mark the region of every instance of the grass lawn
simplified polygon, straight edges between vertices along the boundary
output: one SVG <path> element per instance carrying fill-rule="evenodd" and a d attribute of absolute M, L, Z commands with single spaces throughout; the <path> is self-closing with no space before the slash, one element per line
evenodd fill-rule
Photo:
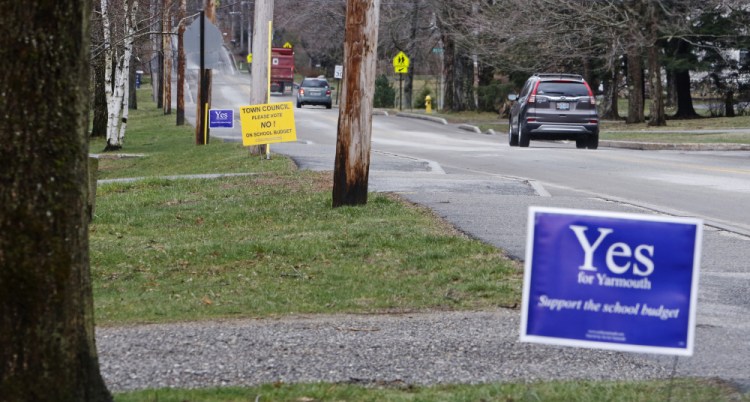
<path fill-rule="evenodd" d="M 331 173 L 298 172 L 290 161 L 278 155 L 270 162 L 249 154 L 240 145 L 216 141 L 196 147 L 191 127 L 176 128 L 172 116 L 164 116 L 141 90 L 138 111 L 133 111 L 123 152 L 144 154 L 143 158 L 101 159 L 99 178 L 149 177 L 138 182 L 105 184 L 98 187 L 95 218 L 90 228 L 90 255 L 97 323 L 104 326 L 242 317 L 268 317 L 299 313 L 378 312 L 454 309 L 480 309 L 518 306 L 523 275 L 517 262 L 508 261 L 499 250 L 459 234 L 428 211 L 385 194 L 371 194 L 368 206 L 331 209 Z M 520 384 L 456 385 L 417 387 L 390 384 L 368 387 L 355 384 L 269 384 L 258 387 L 188 390 L 168 388 L 115 394 L 116 401 L 321 401 L 467 401 L 490 400 L 523 401 L 644 401 L 657 400 L 716 401 L 743 400 L 731 387 L 717 381 L 676 379 L 674 383 L 667 381 L 635 383 L 579 382 Z M 157 176 L 218 172 L 250 175 L 212 180 L 164 180 Z M 99 152 L 105 145 L 101 140 L 91 142 L 91 152 Z"/>
<path fill-rule="evenodd" d="M 384 194 L 372 194 L 366 207 L 331 208 L 332 173 L 298 172 L 290 161 L 278 155 L 270 161 L 249 155 L 240 145 L 215 141 L 205 146 L 195 146 L 190 127 L 174 128 L 172 117 L 166 117 L 145 98 L 138 101 L 142 108 L 132 114 L 123 152 L 146 154 L 141 158 L 100 160 L 100 178 L 131 177 L 152 177 L 144 181 L 100 185 L 97 191 L 95 222 L 91 225 L 91 261 L 98 324 L 107 325 L 243 317 L 264 317 L 298 313 L 375 312 L 447 309 L 475 309 L 519 305 L 522 275 L 517 263 L 510 262 L 499 250 L 457 233 L 426 210 Z M 163 180 L 154 176 L 215 172 L 248 173 L 252 175 L 212 180 Z M 103 149 L 104 143 L 94 142 L 91 149 Z"/>

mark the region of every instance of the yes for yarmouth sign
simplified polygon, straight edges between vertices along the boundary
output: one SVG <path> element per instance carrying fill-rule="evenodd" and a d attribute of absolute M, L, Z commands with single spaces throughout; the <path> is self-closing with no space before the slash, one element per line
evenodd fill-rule
<path fill-rule="evenodd" d="M 521 341 L 625 351 L 690 356 L 693 350 L 697 293 L 702 237 L 702 220 L 695 219 L 550 208 L 530 207 L 529 216 L 521 327 Z"/>

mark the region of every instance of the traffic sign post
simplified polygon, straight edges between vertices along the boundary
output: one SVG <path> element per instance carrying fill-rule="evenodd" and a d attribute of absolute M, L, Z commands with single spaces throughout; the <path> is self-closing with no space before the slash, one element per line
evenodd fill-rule
<path fill-rule="evenodd" d="M 397 74 L 404 74 L 408 73 L 408 71 L 410 64 L 410 60 L 408 56 L 401 50 L 393 59 L 393 63 L 394 69 Z"/>
<path fill-rule="evenodd" d="M 407 74 L 409 69 L 410 61 L 409 57 L 401 50 L 393 59 L 393 64 L 395 73 L 399 74 L 399 110 L 402 110 L 403 98 L 403 90 L 402 88 L 403 74 Z"/>
<path fill-rule="evenodd" d="M 341 90 L 341 80 L 343 77 L 343 65 L 335 65 L 334 76 L 338 81 L 338 83 L 336 91 L 336 104 L 340 103 L 339 102 L 339 94 Z"/>
<path fill-rule="evenodd" d="M 690 356 L 693 351 L 703 222 L 698 219 L 551 208 L 531 207 L 529 211 L 521 323 L 521 341 L 632 352 Z"/>

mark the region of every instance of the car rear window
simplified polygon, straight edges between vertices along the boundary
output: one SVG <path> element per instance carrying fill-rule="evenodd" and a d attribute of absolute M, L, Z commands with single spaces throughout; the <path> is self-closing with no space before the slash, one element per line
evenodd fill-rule
<path fill-rule="evenodd" d="M 576 96 L 574 97 L 583 96 L 590 96 L 586 85 L 580 82 L 541 82 L 537 90 L 537 94 L 542 95 Z"/>
<path fill-rule="evenodd" d="M 328 85 L 327 81 L 319 80 L 304 80 L 302 84 L 303 87 L 308 87 L 323 88 L 328 86 Z"/>

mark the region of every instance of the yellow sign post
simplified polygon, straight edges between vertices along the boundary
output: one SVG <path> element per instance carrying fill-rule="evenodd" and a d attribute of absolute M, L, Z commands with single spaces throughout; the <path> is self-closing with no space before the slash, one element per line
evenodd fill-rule
<path fill-rule="evenodd" d="M 399 74 L 404 74 L 408 73 L 408 69 L 410 64 L 410 60 L 408 56 L 401 50 L 393 59 L 393 64 L 395 72 Z"/>
<path fill-rule="evenodd" d="M 253 57 L 252 53 L 248 53 L 247 58 L 247 63 L 250 64 L 252 63 Z"/>
<path fill-rule="evenodd" d="M 292 102 L 282 102 L 280 103 L 240 106 L 240 117 L 243 145 L 246 146 L 254 146 L 282 142 L 289 142 L 296 141 L 296 130 Z"/>
<path fill-rule="evenodd" d="M 289 42 L 286 42 L 283 46 L 283 48 L 287 48 L 290 49 L 294 46 Z"/>
<path fill-rule="evenodd" d="M 403 51 L 399 51 L 399 52 L 393 59 L 393 64 L 395 73 L 399 74 L 399 110 L 402 110 L 403 98 L 402 82 L 403 78 L 403 74 L 407 74 L 410 63 L 410 59 Z"/>

